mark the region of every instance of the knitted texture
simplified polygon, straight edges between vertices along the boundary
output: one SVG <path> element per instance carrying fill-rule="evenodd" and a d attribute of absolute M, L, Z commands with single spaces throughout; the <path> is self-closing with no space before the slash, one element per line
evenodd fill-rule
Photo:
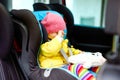
<path fill-rule="evenodd" d="M 41 22 L 44 26 L 46 29 L 48 34 L 51 33 L 58 32 L 60 30 L 64 30 L 66 28 L 66 24 L 63 18 L 62 17 L 62 16 L 52 13 L 48 12 L 46 16 L 45 17 Z"/>
<path fill-rule="evenodd" d="M 73 64 L 75 65 L 70 65 L 68 66 L 68 70 L 70 70 L 73 74 L 77 75 L 80 79 L 81 80 L 96 80 L 94 76 L 93 77 L 92 73 L 89 73 L 91 72 L 87 69 L 85 67 L 84 69 L 82 65 L 78 64 Z"/>
<path fill-rule="evenodd" d="M 92 72 L 98 73 L 100 69 L 99 65 L 98 67 L 92 67 L 88 70 L 94 71 Z"/>

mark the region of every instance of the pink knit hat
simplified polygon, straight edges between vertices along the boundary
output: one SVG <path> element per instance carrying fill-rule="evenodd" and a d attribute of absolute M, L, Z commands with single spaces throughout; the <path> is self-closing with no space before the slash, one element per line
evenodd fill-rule
<path fill-rule="evenodd" d="M 41 22 L 44 26 L 46 29 L 48 34 L 51 33 L 58 32 L 60 30 L 64 30 L 66 28 L 66 24 L 63 18 L 61 18 L 63 17 L 57 14 L 55 14 L 48 12 L 46 16 Z"/>

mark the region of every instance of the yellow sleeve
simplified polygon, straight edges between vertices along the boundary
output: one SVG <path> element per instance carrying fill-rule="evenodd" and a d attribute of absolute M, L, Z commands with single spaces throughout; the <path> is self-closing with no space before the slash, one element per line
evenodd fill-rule
<path fill-rule="evenodd" d="M 84 52 L 78 49 L 75 49 L 72 45 L 70 49 L 72 50 L 73 55 L 74 55 Z"/>
<path fill-rule="evenodd" d="M 68 54 L 68 39 L 65 39 L 62 43 L 62 47 L 66 54 Z"/>
<path fill-rule="evenodd" d="M 41 54 L 47 57 L 51 57 L 57 55 L 61 48 L 61 40 L 60 42 L 58 37 L 56 37 L 50 41 L 45 43 L 41 45 Z"/>

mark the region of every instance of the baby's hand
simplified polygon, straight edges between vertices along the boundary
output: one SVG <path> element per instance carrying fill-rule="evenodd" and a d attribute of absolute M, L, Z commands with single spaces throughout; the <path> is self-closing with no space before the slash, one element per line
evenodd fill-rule
<path fill-rule="evenodd" d="M 64 37 L 64 32 L 65 31 L 61 30 L 59 31 L 58 32 L 58 36 L 63 37 Z"/>

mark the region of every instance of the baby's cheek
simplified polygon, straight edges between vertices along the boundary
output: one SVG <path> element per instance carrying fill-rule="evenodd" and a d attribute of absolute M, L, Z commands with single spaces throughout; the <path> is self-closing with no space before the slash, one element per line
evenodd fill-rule
<path fill-rule="evenodd" d="M 57 35 L 57 33 L 50 33 L 49 35 L 48 33 L 48 38 L 52 39 L 56 37 Z"/>

